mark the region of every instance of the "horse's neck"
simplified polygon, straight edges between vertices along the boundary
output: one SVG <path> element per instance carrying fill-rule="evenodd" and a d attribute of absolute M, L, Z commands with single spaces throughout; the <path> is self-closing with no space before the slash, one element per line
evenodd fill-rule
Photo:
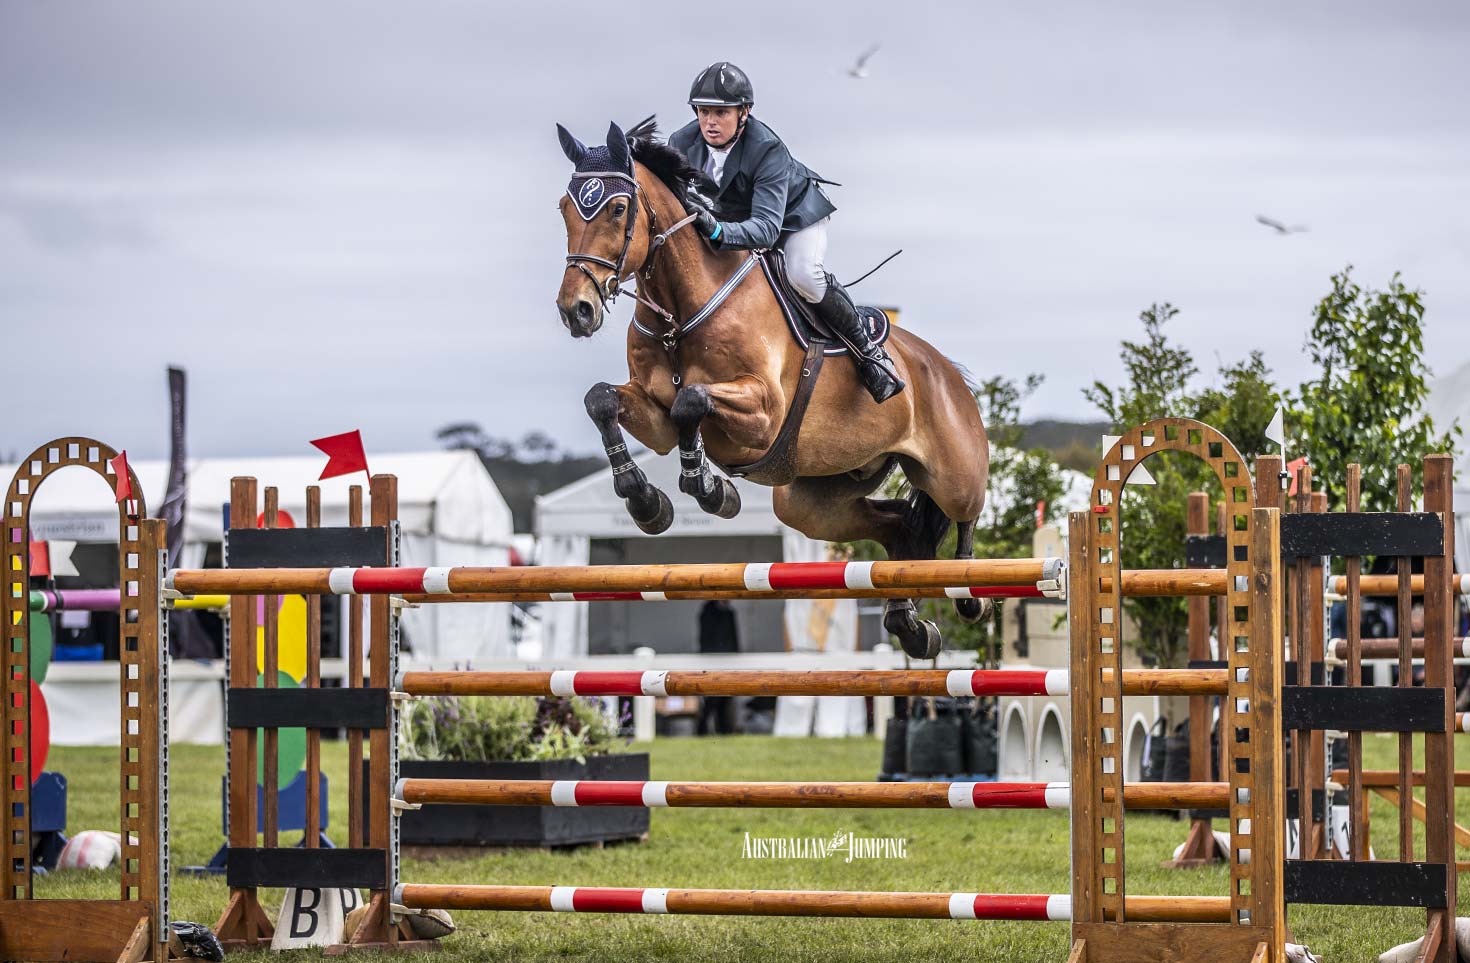
<path fill-rule="evenodd" d="M 746 257 L 745 251 L 714 251 L 699 235 L 694 225 L 690 224 L 671 235 L 663 246 L 653 257 L 652 270 L 646 282 L 654 299 L 681 321 L 686 320 L 697 312 L 735 271 Z M 661 232 L 685 217 L 686 213 L 670 192 L 659 183 L 657 189 L 649 191 L 649 200 L 656 214 Z"/>

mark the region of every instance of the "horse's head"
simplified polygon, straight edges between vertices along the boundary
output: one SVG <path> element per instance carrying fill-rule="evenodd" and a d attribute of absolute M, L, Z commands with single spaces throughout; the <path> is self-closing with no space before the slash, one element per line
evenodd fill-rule
<path fill-rule="evenodd" d="M 562 147 L 575 169 L 560 207 L 567 227 L 568 249 L 566 268 L 556 301 L 561 319 L 574 337 L 590 337 L 602 326 L 608 301 L 617 295 L 622 282 L 640 261 L 630 254 L 638 224 L 638 188 L 628 139 L 615 123 L 609 126 L 606 146 L 589 148 L 559 124 L 557 128 Z"/>

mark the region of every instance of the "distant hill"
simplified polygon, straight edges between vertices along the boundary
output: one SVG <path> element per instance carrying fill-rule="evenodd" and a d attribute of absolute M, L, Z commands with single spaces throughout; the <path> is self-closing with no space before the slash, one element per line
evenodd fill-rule
<path fill-rule="evenodd" d="M 1046 448 L 1057 462 L 1064 467 L 1089 473 L 1095 470 L 1101 458 L 1101 436 L 1112 427 L 1107 421 L 1082 422 L 1042 419 L 1022 425 L 1022 445 L 1026 448 Z"/>

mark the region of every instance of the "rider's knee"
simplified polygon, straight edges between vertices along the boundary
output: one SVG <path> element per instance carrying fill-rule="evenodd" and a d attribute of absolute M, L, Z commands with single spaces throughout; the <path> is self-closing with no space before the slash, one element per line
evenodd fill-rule
<path fill-rule="evenodd" d="M 814 259 L 798 259 L 787 263 L 789 281 L 792 286 L 803 299 L 814 304 L 821 301 L 826 292 L 827 284 L 825 267 Z"/>

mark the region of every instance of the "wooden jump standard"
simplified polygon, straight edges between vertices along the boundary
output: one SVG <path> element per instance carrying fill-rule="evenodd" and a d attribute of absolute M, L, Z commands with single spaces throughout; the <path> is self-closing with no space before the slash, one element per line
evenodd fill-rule
<path fill-rule="evenodd" d="M 108 900 L 36 898 L 32 877 L 30 720 L 30 508 L 37 490 L 56 471 L 70 467 L 89 469 L 116 491 L 118 451 L 93 439 L 68 436 L 43 445 L 22 461 L 7 491 L 0 540 L 7 585 L 0 595 L 0 631 L 4 638 L 4 698 L 0 702 L 0 724 L 6 736 L 0 797 L 0 959 L 97 963 L 160 961 L 168 958 L 169 878 L 167 715 L 167 641 L 158 597 L 166 544 L 163 521 L 147 519 L 141 486 L 130 469 L 123 481 L 132 495 L 118 500 L 118 569 L 121 582 L 133 590 L 123 600 L 114 592 L 111 607 L 119 613 L 120 759 L 120 886 L 119 899 Z"/>
<path fill-rule="evenodd" d="M 412 805 L 441 804 L 578 807 L 591 806 L 626 806 L 652 808 L 733 807 L 738 808 L 906 808 L 929 809 L 1070 809 L 1071 791 L 1067 783 L 993 783 L 965 782 L 883 783 L 837 782 L 686 782 L 580 780 L 561 781 L 539 780 L 400 779 L 393 798 Z M 1141 783 L 1124 786 L 1125 808 L 1152 810 L 1223 808 L 1228 802 L 1228 783 Z"/>
<path fill-rule="evenodd" d="M 777 670 L 486 672 L 462 671 L 408 671 L 400 677 L 397 690 L 411 696 L 758 696 L 763 695 L 836 696 L 1027 696 L 1064 695 L 1070 690 L 1067 670 Z M 1140 670 L 1122 670 L 1124 693 L 1130 695 L 1223 695 L 1227 690 L 1225 670 Z M 1103 677 L 1110 680 L 1112 669 L 1104 670 Z"/>

